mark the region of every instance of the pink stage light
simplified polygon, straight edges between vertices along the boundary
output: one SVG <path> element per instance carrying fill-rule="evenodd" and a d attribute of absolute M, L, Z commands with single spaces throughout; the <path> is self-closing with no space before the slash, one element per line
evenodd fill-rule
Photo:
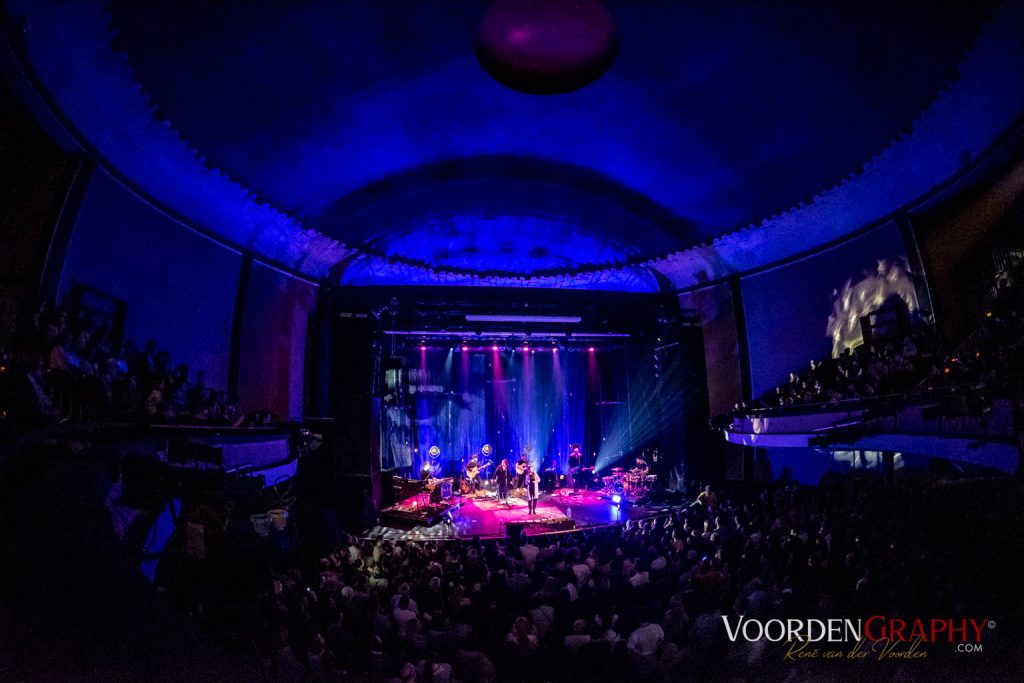
<path fill-rule="evenodd" d="M 529 352 L 530 348 L 528 345 L 524 345 L 523 347 L 523 351 L 525 352 Z"/>
<path fill-rule="evenodd" d="M 495 352 L 499 350 L 499 348 L 497 345 L 493 345 L 492 347 L 492 351 L 496 351 Z"/>
<path fill-rule="evenodd" d="M 595 347 L 591 346 L 590 348 L 589 346 L 589 352 L 595 352 Z"/>

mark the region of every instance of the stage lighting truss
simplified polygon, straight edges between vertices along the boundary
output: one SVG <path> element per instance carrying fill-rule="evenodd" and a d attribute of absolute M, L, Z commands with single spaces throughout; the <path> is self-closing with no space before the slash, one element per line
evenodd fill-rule
<path fill-rule="evenodd" d="M 408 339 L 406 344 L 421 351 L 434 350 L 449 350 L 457 352 L 482 351 L 486 350 L 519 353 L 556 353 L 560 351 L 596 350 L 597 345 L 606 349 L 611 345 L 618 346 L 629 342 L 633 335 L 625 332 L 584 332 L 551 331 L 537 332 L 511 331 L 482 331 L 468 332 L 464 330 L 404 330 L 388 329 L 383 334 Z"/>

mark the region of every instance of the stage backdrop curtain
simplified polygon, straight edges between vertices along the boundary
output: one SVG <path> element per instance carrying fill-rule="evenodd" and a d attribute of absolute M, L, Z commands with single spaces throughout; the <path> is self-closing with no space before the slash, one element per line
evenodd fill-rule
<path fill-rule="evenodd" d="M 385 414 L 390 459 L 395 466 L 418 472 L 433 445 L 441 449 L 436 475 L 450 476 L 460 471 L 464 463 L 486 443 L 495 449 L 489 459 L 496 465 L 504 457 L 513 464 L 523 450 L 529 448 L 531 464 L 541 470 L 553 467 L 560 473 L 566 470 L 569 444 L 578 442 L 587 454 L 599 451 L 593 435 L 600 432 L 600 406 L 589 405 L 602 361 L 587 352 L 543 349 L 534 352 L 443 349 L 414 350 L 407 353 L 404 385 Z M 618 354 L 608 354 L 608 363 L 618 364 Z"/>

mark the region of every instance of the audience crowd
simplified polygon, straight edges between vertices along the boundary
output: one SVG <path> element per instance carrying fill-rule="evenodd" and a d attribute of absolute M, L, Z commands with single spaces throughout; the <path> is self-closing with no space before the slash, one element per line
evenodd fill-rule
<path fill-rule="evenodd" d="M 155 341 L 147 340 L 142 348 L 137 348 L 133 339 L 118 344 L 108 323 L 71 315 L 68 310 L 41 304 L 22 317 L 19 333 L 20 348 L 0 347 L 0 378 L 4 386 L 4 415 L 24 432 L 61 421 L 138 420 L 185 420 L 206 423 L 232 424 L 240 420 L 236 405 L 228 400 L 226 393 L 207 385 L 202 369 L 192 373 L 186 364 L 173 365 L 169 352 L 158 349 Z"/>
<path fill-rule="evenodd" d="M 722 618 L 855 618 L 873 615 L 945 615 L 977 608 L 993 615 L 1000 607 L 984 604 L 987 586 L 960 573 L 933 570 L 962 562 L 962 543 L 915 542 L 916 529 L 908 528 L 920 483 L 908 478 L 887 489 L 877 476 L 829 474 L 817 488 L 802 488 L 784 478 L 775 484 L 719 497 L 708 489 L 692 504 L 642 521 L 543 537 L 425 542 L 346 537 L 339 549 L 312 566 L 281 566 L 244 618 L 265 679 L 280 681 L 396 681 L 402 683 L 643 680 L 649 683 L 734 676 L 749 680 L 777 677 L 787 643 L 729 641 Z M 174 365 L 154 341 L 117 343 L 108 325 L 41 305 L 22 321 L 22 349 L 0 349 L 0 374 L 5 413 L 32 427 L 69 419 L 185 419 L 222 424 L 241 424 L 236 407 L 185 365 Z M 1024 328 L 1020 307 L 1023 270 L 1019 265 L 994 284 L 968 351 L 944 358 L 929 327 L 910 325 L 900 338 L 883 338 L 822 362 L 815 362 L 761 399 L 765 407 L 818 403 L 977 383 L 1022 395 L 1024 370 L 1018 349 Z"/>
<path fill-rule="evenodd" d="M 922 327 L 908 333 L 898 341 L 890 340 L 861 345 L 853 349 L 847 348 L 836 358 L 811 362 L 809 368 L 800 372 L 791 372 L 786 383 L 765 394 L 759 403 L 764 407 L 780 407 L 817 403 L 837 403 L 843 400 L 867 398 L 908 392 L 930 375 L 940 373 L 941 358 L 937 353 L 937 341 L 928 328 Z"/>
<path fill-rule="evenodd" d="M 935 594 L 963 605 L 976 589 L 950 572 L 943 576 L 930 569 L 943 558 L 928 553 L 908 562 L 908 552 L 893 539 L 906 537 L 895 528 L 902 516 L 882 500 L 887 495 L 877 478 L 834 476 L 812 491 L 784 481 L 745 497 L 720 499 L 709 490 L 692 507 L 612 528 L 517 540 L 426 542 L 349 539 L 314 569 L 281 571 L 254 611 L 253 622 L 267 680 L 399 681 L 403 683 L 521 681 L 697 680 L 734 674 L 747 681 L 777 675 L 785 644 L 729 642 L 721 616 L 758 618 L 829 617 L 855 618 L 876 613 L 929 613 L 939 609 Z"/>
<path fill-rule="evenodd" d="M 887 335 L 852 349 L 848 348 L 836 358 L 810 362 L 808 369 L 790 373 L 787 382 L 764 394 L 754 407 L 769 408 L 808 404 L 834 404 L 840 401 L 939 389 L 956 386 L 983 388 L 988 393 L 1015 397 L 1024 394 L 1024 368 L 1019 351 L 1024 335 L 1024 261 L 1001 272 L 991 280 L 989 289 L 979 310 L 984 313 L 976 330 L 955 352 L 944 356 L 940 351 L 940 343 L 932 328 L 914 319 L 899 340 Z M 750 406 L 736 405 L 736 411 L 743 411 Z"/>
<path fill-rule="evenodd" d="M 951 386 L 970 386 L 975 391 L 982 391 L 986 394 L 1017 398 L 1024 395 L 1024 359 L 1020 354 L 1024 336 L 1024 260 L 1009 268 L 992 281 L 981 307 L 983 314 L 980 326 L 955 353 L 946 358 L 941 372 L 932 373 L 925 381 L 926 388 L 935 389 Z"/>

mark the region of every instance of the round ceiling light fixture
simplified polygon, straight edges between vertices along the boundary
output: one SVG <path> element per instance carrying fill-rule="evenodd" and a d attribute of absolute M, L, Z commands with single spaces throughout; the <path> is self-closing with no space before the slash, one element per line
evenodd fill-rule
<path fill-rule="evenodd" d="M 594 81 L 608 69 L 614 59 L 617 46 L 617 35 L 613 18 L 600 0 L 496 0 L 485 13 L 478 26 L 477 55 L 482 66 L 498 82 L 517 91 L 533 94 L 558 94 L 576 90 Z"/>

